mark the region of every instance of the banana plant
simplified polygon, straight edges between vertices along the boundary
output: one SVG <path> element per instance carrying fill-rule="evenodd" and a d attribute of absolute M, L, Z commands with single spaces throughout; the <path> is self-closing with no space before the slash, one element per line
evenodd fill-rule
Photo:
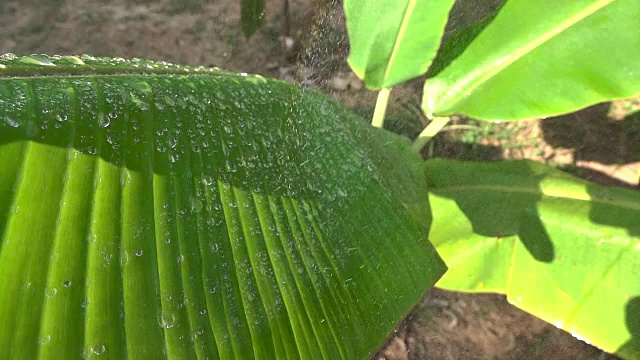
<path fill-rule="evenodd" d="M 426 82 L 423 109 L 433 121 L 413 145 L 406 139 L 369 125 L 322 94 L 258 76 L 148 61 L 66 56 L 0 57 L 0 279 L 0 346 L 8 358 L 63 358 L 274 359 L 354 359 L 370 356 L 423 294 L 446 270 L 440 255 L 451 268 L 437 284 L 453 290 L 505 292 L 513 303 L 602 348 L 631 360 L 640 358 L 639 214 L 637 191 L 603 188 L 531 162 L 481 164 L 439 160 L 422 161 L 415 151 L 457 112 L 488 120 L 515 120 L 572 111 L 584 106 L 640 93 L 640 65 L 633 60 L 640 50 L 639 3 L 633 0 L 558 1 L 541 10 L 532 0 L 509 0 L 496 15 L 483 22 L 462 51 L 455 51 Z M 380 8 L 383 0 L 344 0 L 352 48 L 350 63 L 370 88 L 382 88 L 381 110 L 391 87 L 430 69 L 453 1 L 395 1 L 385 18 L 362 19 L 363 1 L 372 9 Z M 382 109 L 374 122 L 382 127 Z"/>
<path fill-rule="evenodd" d="M 430 217 L 421 161 L 404 138 L 371 127 L 322 94 L 258 76 L 146 61 L 67 56 L 8 56 L 0 57 L 0 319 L 0 346 L 5 357 L 16 359 L 82 358 L 145 359 L 364 359 L 378 348 L 402 318 L 446 270 L 427 237 L 428 229 L 419 219 Z"/>
<path fill-rule="evenodd" d="M 430 223 L 430 239 L 450 268 L 437 286 L 458 291 L 504 293 L 513 304 L 571 333 L 576 337 L 627 359 L 640 359 L 640 206 L 640 194 L 636 191 L 598 187 L 533 162 L 506 162 L 494 164 L 456 162 L 449 160 L 428 160 L 425 165 L 425 180 L 429 185 L 433 219 Z M 422 102 L 423 112 L 430 122 L 413 144 L 417 152 L 457 114 L 489 121 L 514 121 L 553 116 L 578 110 L 597 103 L 637 96 L 640 92 L 640 36 L 640 2 L 633 0 L 589 0 L 542 2 L 531 0 L 507 0 L 501 7 L 491 9 L 485 18 L 451 31 L 445 42 L 441 44 L 448 17 L 454 2 L 450 0 L 403 0 L 390 3 L 384 0 L 344 0 L 351 51 L 348 64 L 370 89 L 381 90 L 371 124 L 382 128 L 390 87 L 427 73 Z M 376 15 L 362 17 L 363 9 L 377 9 Z"/>

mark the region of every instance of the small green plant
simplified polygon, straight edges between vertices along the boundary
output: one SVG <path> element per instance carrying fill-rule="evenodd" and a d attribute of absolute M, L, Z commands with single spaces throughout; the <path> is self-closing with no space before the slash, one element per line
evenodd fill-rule
<path fill-rule="evenodd" d="M 595 103 L 640 94 L 640 29 L 636 25 L 640 4 L 634 0 L 591 0 L 551 2 L 542 10 L 534 0 L 509 0 L 478 36 L 459 49 L 433 63 L 440 70 L 426 81 L 422 109 L 431 122 L 412 146 L 408 139 L 372 126 L 320 93 L 259 76 L 146 61 L 69 56 L 1 56 L 0 61 L 0 280 L 0 347 L 7 358 L 256 359 L 361 359 L 372 355 L 405 314 L 432 285 L 464 291 L 503 292 L 516 305 L 604 349 L 628 359 L 640 359 L 640 193 L 594 185 L 531 161 L 484 163 L 421 159 L 416 153 L 458 113 L 485 120 L 509 120 L 556 115 Z M 345 1 L 352 52 L 348 62 L 369 87 L 383 89 L 374 116 L 374 124 L 383 126 L 385 101 L 394 85 L 427 72 L 435 56 L 453 0 Z"/>
<path fill-rule="evenodd" d="M 249 37 L 255 33 L 259 29 L 262 24 L 264 16 L 264 0 L 240 0 L 241 16 L 240 24 L 243 31 L 246 37 Z M 285 3 L 289 0 L 281 0 Z"/>

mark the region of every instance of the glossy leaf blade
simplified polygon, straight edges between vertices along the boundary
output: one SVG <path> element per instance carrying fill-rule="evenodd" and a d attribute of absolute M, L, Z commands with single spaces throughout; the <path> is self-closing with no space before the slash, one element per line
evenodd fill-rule
<path fill-rule="evenodd" d="M 454 2 L 453 0 L 400 0 L 391 2 L 384 0 L 345 0 L 344 4 L 351 51 L 348 62 L 352 69 L 365 83 L 371 89 L 387 88 L 424 74 L 433 60 L 443 35 L 449 12 Z"/>
<path fill-rule="evenodd" d="M 0 60 L 0 253 L 0 347 L 8 358 L 48 358 L 287 359 L 362 359 L 372 353 L 445 268 L 406 204 L 412 196 L 394 190 L 391 185 L 417 179 L 420 160 L 402 138 L 372 128 L 323 95 L 262 77 L 236 75 L 213 69 L 191 68 L 141 61 L 36 56 L 25 58 L 6 56 Z M 407 164 L 410 174 L 388 172 L 389 162 Z M 415 191 L 425 197 L 424 187 Z"/>
<path fill-rule="evenodd" d="M 640 55 L 640 28 L 637 23 L 640 16 L 640 2 L 633 0 L 593 0 L 541 2 L 529 0 L 509 0 L 492 22 L 449 67 L 425 83 L 423 103 L 425 113 L 443 116 L 459 113 L 486 120 L 513 120 L 552 116 L 577 110 L 596 103 L 629 97 L 640 93 L 640 64 L 636 60 Z"/>
<path fill-rule="evenodd" d="M 625 189 L 596 186 L 535 162 L 521 161 L 494 163 L 475 163 L 444 160 L 433 160 L 426 163 L 426 172 L 431 193 L 430 201 L 434 212 L 430 238 L 450 269 L 436 286 L 460 291 L 505 293 L 511 303 L 603 349 L 629 359 L 638 359 L 640 312 L 638 305 L 640 295 L 640 193 Z"/>

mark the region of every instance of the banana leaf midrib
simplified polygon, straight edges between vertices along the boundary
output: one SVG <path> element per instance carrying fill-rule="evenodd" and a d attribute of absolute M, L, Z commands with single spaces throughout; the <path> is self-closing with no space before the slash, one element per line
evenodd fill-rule
<path fill-rule="evenodd" d="M 429 191 L 437 195 L 455 194 L 461 191 L 480 192 L 484 191 L 505 193 L 525 193 L 550 198 L 554 198 L 596 203 L 613 206 L 627 208 L 631 210 L 640 210 L 640 204 L 634 201 L 630 201 L 619 196 L 615 197 L 608 197 L 610 194 L 591 194 L 586 191 L 579 192 L 575 190 L 557 189 L 546 187 L 541 183 L 539 188 L 522 186 L 506 185 L 496 185 L 479 184 L 475 185 L 447 185 L 441 188 L 433 188 Z M 619 190 L 616 187 L 612 190 Z"/>

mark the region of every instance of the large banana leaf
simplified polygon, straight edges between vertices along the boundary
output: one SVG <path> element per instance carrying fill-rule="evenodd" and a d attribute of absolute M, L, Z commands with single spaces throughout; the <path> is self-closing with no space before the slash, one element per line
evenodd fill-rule
<path fill-rule="evenodd" d="M 441 41 L 450 10 L 455 0 L 344 0 L 344 7 L 351 50 L 348 61 L 353 70 L 365 83 L 371 89 L 387 88 L 424 74 L 433 60 Z"/>
<path fill-rule="evenodd" d="M 425 172 L 430 186 L 433 215 L 430 238 L 450 269 L 436 286 L 460 291 L 505 293 L 511 303 L 603 349 L 629 359 L 640 359 L 640 220 L 640 192 L 623 189 L 596 186 L 535 162 L 523 161 L 492 163 L 476 163 L 445 160 L 427 161 Z"/>
<path fill-rule="evenodd" d="M 442 116 L 461 113 L 480 119 L 512 120 L 550 116 L 570 112 L 600 102 L 629 97 L 640 93 L 640 28 L 640 0 L 562 0 L 558 1 L 508 0 L 497 16 L 457 59 L 435 77 L 426 81 L 422 106 L 426 113 Z"/>
<path fill-rule="evenodd" d="M 426 230 L 411 217 L 414 199 L 426 198 L 424 186 L 413 193 L 393 191 L 392 184 L 417 183 L 420 160 L 401 138 L 372 128 L 323 95 L 273 80 L 210 69 L 181 67 L 162 63 L 70 57 L 17 57 L 8 55 L 0 59 L 0 320 L 0 348 L 4 357 L 14 359 L 106 358 L 167 359 L 362 359 L 378 347 L 402 317 L 443 272 L 445 267 L 426 239 Z M 388 170 L 403 163 L 411 174 Z"/>

